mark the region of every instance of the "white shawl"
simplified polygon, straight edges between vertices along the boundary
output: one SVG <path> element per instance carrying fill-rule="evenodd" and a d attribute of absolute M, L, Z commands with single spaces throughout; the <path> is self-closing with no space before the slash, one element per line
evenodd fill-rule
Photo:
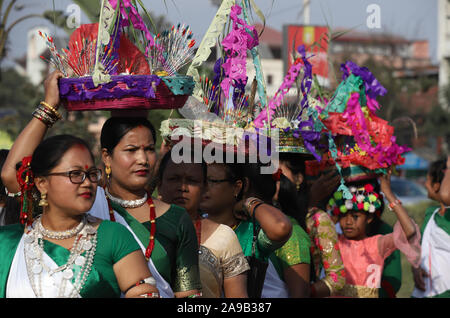
<path fill-rule="evenodd" d="M 423 235 L 421 249 L 421 262 L 420 267 L 428 273 L 429 277 L 424 279 L 426 291 L 421 291 L 415 288 L 411 296 L 418 298 L 435 296 L 444 292 L 450 290 L 450 275 L 448 271 L 450 267 L 450 235 L 437 225 L 434 219 L 435 215 L 439 210 L 437 207 L 426 226 Z"/>
<path fill-rule="evenodd" d="M 105 193 L 103 188 L 97 186 L 97 192 L 94 204 L 89 212 L 91 215 L 101 219 L 108 220 L 110 219 L 108 205 Z M 174 298 L 174 294 L 170 286 L 159 273 L 150 258 L 148 264 L 148 266 L 152 275 L 156 281 L 156 286 L 162 298 Z M 131 232 L 141 248 L 142 252 L 145 253 L 146 248 L 137 237 L 125 220 L 120 214 L 115 211 L 114 212 L 115 221 L 123 225 Z"/>

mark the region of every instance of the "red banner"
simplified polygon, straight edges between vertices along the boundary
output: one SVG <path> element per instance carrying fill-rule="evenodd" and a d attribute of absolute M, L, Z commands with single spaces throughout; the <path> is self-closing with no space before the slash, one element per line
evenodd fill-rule
<path fill-rule="evenodd" d="M 295 49 L 300 45 L 305 45 L 307 56 L 314 56 L 309 60 L 313 66 L 313 74 L 317 75 L 320 83 L 323 84 L 328 83 L 328 67 L 327 54 L 328 46 L 326 34 L 328 30 L 327 27 L 321 26 L 286 25 L 284 28 L 284 36 L 285 56 L 283 57 L 288 70 L 295 58 L 299 57 Z M 295 50 L 296 56 L 292 57 L 293 50 Z"/>

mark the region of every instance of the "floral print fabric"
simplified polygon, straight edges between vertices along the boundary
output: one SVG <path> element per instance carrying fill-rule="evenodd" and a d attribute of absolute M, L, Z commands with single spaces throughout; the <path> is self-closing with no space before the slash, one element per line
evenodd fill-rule
<path fill-rule="evenodd" d="M 325 272 L 325 277 L 321 280 L 330 288 L 330 295 L 335 295 L 338 291 L 344 287 L 346 279 L 345 278 L 346 275 L 340 253 L 337 234 L 335 230 L 335 226 L 330 217 L 327 213 L 317 208 L 311 208 L 306 217 L 306 228 L 311 240 L 311 248 L 312 262 L 314 266 L 315 273 L 317 278 L 320 277 L 321 268 L 323 268 Z"/>

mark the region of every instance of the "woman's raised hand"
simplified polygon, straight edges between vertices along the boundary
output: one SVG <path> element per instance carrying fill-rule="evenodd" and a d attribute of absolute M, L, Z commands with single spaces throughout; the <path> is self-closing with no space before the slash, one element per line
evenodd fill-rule
<path fill-rule="evenodd" d="M 58 79 L 62 77 L 64 77 L 63 73 L 57 70 L 51 73 L 50 73 L 44 82 L 45 98 L 45 102 L 51 106 L 56 108 L 57 109 L 60 101 L 59 94 Z"/>

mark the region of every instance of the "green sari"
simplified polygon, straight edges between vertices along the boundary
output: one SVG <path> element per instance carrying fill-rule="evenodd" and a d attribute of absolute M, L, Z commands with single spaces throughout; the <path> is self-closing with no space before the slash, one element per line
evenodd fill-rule
<path fill-rule="evenodd" d="M 104 219 L 100 224 L 97 231 L 97 245 L 92 268 L 80 292 L 80 296 L 84 298 L 113 298 L 121 296 L 121 292 L 113 270 L 113 265 L 124 257 L 140 248 L 131 234 L 124 226 Z M 8 225 L 0 228 L 0 272 L 0 297 L 3 298 L 7 297 L 7 283 L 14 257 L 23 257 L 23 253 L 16 253 L 20 241 L 24 233 L 24 226 L 20 224 Z M 46 240 L 44 240 L 44 252 L 59 266 L 65 264 L 70 256 L 70 250 Z M 11 291 L 15 295 L 20 294 L 20 291 Z"/>
<path fill-rule="evenodd" d="M 174 292 L 181 292 L 196 289 L 201 290 L 201 285 L 199 276 L 198 257 L 198 244 L 195 229 L 190 218 L 185 209 L 172 204 L 167 212 L 156 219 L 155 245 L 151 257 L 153 263 L 160 274 L 170 285 Z M 139 222 L 123 208 L 113 203 L 112 204 L 113 209 L 122 216 L 144 246 L 148 246 L 150 234 L 150 229 L 151 225 L 150 221 L 142 223 Z"/>

